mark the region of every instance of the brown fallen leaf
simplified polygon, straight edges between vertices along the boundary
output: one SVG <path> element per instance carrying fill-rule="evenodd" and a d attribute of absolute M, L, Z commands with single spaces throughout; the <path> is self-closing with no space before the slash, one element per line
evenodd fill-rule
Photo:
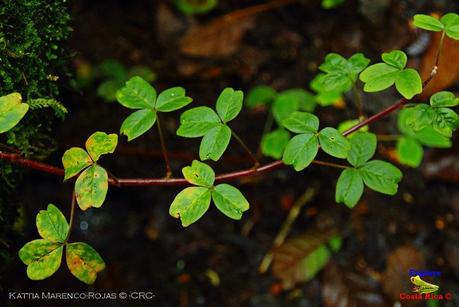
<path fill-rule="evenodd" d="M 425 262 L 424 257 L 420 251 L 414 246 L 410 244 L 406 244 L 397 248 L 391 252 L 387 258 L 387 262 L 386 269 L 383 275 L 382 282 L 383 289 L 386 294 L 395 301 L 395 300 L 399 300 L 400 293 L 404 292 L 408 293 L 411 292 L 412 286 L 409 276 L 409 269 L 423 269 Z"/>
<path fill-rule="evenodd" d="M 291 289 L 298 283 L 309 281 L 327 264 L 331 257 L 331 250 L 327 243 L 331 243 L 332 239 L 338 241 L 338 249 L 341 244 L 341 238 L 336 235 L 336 231 L 332 229 L 327 231 L 310 231 L 300 236 L 288 240 L 281 246 L 273 250 L 272 274 L 277 278 L 281 280 L 284 289 Z"/>
<path fill-rule="evenodd" d="M 181 39 L 179 43 L 181 52 L 187 55 L 202 57 L 223 57 L 233 55 L 240 47 L 243 36 L 247 31 L 255 26 L 255 16 L 250 16 L 233 20 L 228 20 L 224 16 L 210 22 L 209 24 L 203 25 L 196 25 L 189 28 L 189 29 Z"/>
<path fill-rule="evenodd" d="M 450 38 L 446 36 L 442 50 L 438 67 L 438 72 L 434 79 L 430 83 L 419 97 L 420 100 L 426 100 L 433 94 L 437 92 L 451 87 L 459 78 L 459 41 Z M 435 63 L 437 51 L 440 42 L 441 32 L 434 32 L 429 46 L 422 59 L 421 66 L 421 76 L 423 80 L 428 78 Z"/>

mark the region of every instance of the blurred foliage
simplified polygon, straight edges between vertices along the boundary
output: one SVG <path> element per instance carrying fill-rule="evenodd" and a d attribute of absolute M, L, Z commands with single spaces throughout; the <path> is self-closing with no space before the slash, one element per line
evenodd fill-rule
<path fill-rule="evenodd" d="M 207 13 L 214 9 L 218 6 L 218 0 L 175 0 L 175 4 L 178 10 L 179 10 L 184 14 L 188 15 L 203 14 Z"/>
<path fill-rule="evenodd" d="M 18 149 L 27 157 L 32 156 L 37 159 L 44 158 L 55 148 L 54 142 L 48 134 L 53 117 L 57 115 L 63 116 L 65 109 L 61 104 L 50 98 L 58 96 L 58 86 L 56 82 L 65 74 L 68 55 L 61 46 L 68 37 L 71 30 L 68 25 L 70 19 L 66 0 L 3 0 L 0 6 L 0 96 L 15 91 L 21 93 L 24 99 L 47 98 L 43 100 L 37 100 L 26 118 L 6 135 L 6 142 L 10 146 Z M 16 218 L 18 205 L 17 197 L 12 189 L 20 180 L 20 171 L 13 170 L 9 164 L 2 162 L 0 166 L 0 232 L 1 236 L 0 251 L 1 263 L 8 265 L 8 252 L 3 251 L 11 234 L 7 233 Z M 0 275 L 5 270 L 3 265 L 0 269 Z M 49 112 L 47 108 L 52 108 L 55 112 Z"/>

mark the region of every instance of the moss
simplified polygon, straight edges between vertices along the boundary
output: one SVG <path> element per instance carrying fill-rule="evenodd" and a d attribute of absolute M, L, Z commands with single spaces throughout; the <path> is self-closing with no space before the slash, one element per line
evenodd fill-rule
<path fill-rule="evenodd" d="M 69 54 L 63 46 L 70 33 L 68 7 L 67 0 L 2 0 L 0 7 L 0 95 L 4 95 L 14 91 L 20 92 L 25 100 L 41 98 L 54 98 L 58 96 L 59 83 L 66 79 Z M 54 148 L 54 141 L 49 135 L 50 127 L 59 107 L 54 102 L 46 106 L 46 101 L 35 101 L 36 108 L 31 108 L 25 119 L 16 127 L 5 135 L 0 137 L 0 142 L 19 149 L 25 156 L 42 159 L 48 156 Z M 3 161 L 0 165 L 0 259 L 0 276 L 5 268 L 2 263 L 8 263 L 4 249 L 6 245 L 1 243 L 10 241 L 13 236 L 12 227 L 18 211 L 18 202 L 14 187 L 20 182 L 21 172 Z"/>

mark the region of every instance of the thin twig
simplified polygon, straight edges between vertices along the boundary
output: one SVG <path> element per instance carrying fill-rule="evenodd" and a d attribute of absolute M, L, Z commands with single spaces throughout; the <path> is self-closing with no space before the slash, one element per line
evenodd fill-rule
<path fill-rule="evenodd" d="M 72 227 L 74 222 L 74 218 L 76 201 L 76 196 L 74 190 L 72 193 L 71 209 L 70 211 L 69 224 L 69 228 L 65 241 L 66 243 L 70 237 Z"/>
<path fill-rule="evenodd" d="M 342 164 L 338 164 L 330 162 L 317 160 L 313 160 L 312 163 L 315 164 L 323 166 L 333 167 L 335 168 L 346 169 L 350 167 Z"/>
<path fill-rule="evenodd" d="M 168 154 L 166 146 L 165 141 L 161 127 L 159 116 L 158 112 L 156 115 L 156 117 L 157 125 L 159 134 L 162 152 L 164 159 L 166 167 L 166 178 L 171 178 L 172 176 L 172 172 L 169 161 Z"/>
<path fill-rule="evenodd" d="M 257 158 L 243 141 L 232 129 L 231 132 L 233 136 L 237 141 L 250 157 L 254 163 L 254 168 L 256 168 L 259 166 L 259 162 Z"/>
<path fill-rule="evenodd" d="M 268 270 L 273 258 L 273 250 L 283 244 L 294 222 L 297 218 L 302 208 L 309 202 L 310 202 L 315 195 L 318 187 L 309 187 L 303 194 L 294 204 L 290 210 L 289 213 L 280 230 L 273 242 L 272 247 L 269 252 L 267 252 L 262 260 L 258 269 L 259 273 L 264 273 Z"/>

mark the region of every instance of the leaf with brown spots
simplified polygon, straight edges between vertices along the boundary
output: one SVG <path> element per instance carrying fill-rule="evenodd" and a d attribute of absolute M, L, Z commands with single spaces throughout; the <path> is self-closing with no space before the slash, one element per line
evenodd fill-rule
<path fill-rule="evenodd" d="M 81 242 L 76 242 L 67 245 L 66 256 L 66 261 L 69 269 L 73 275 L 81 281 L 87 284 L 93 284 L 97 277 L 97 273 L 105 269 L 105 264 L 102 258 L 96 250 L 89 245 L 85 243 Z"/>
<path fill-rule="evenodd" d="M 27 274 L 30 279 L 35 280 L 42 280 L 49 277 L 55 273 L 58 269 L 60 267 L 63 249 L 62 244 L 56 243 L 43 239 L 38 239 L 27 243 L 19 251 L 19 256 L 23 263 L 27 265 Z"/>
<path fill-rule="evenodd" d="M 39 233 L 41 237 L 52 242 L 61 243 L 65 242 L 69 230 L 69 226 L 65 217 L 62 213 L 57 207 L 52 204 L 48 204 L 47 210 L 40 210 L 36 217 L 36 225 Z"/>
<path fill-rule="evenodd" d="M 85 145 L 88 152 L 94 162 L 98 160 L 100 156 L 104 154 L 113 153 L 117 145 L 118 140 L 118 136 L 115 134 L 111 134 L 107 135 L 106 133 L 102 132 L 95 132 L 88 138 Z"/>
<path fill-rule="evenodd" d="M 99 208 L 103 203 L 105 199 L 108 189 L 108 175 L 105 169 L 96 164 L 94 164 L 86 169 L 77 179 L 75 185 L 75 193 L 76 197 L 79 207 L 83 210 L 93 207 Z"/>

